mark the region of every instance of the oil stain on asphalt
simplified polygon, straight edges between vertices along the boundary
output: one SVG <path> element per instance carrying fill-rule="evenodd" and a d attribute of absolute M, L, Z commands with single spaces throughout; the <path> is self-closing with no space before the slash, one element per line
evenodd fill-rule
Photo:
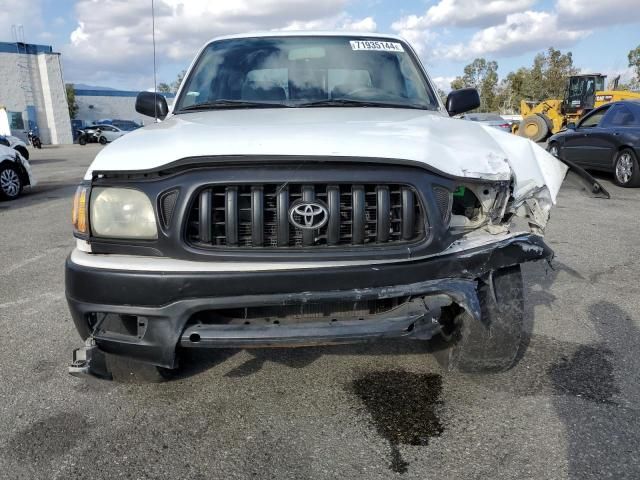
<path fill-rule="evenodd" d="M 391 470 L 400 473 L 406 473 L 409 464 L 402 458 L 398 446 L 402 444 L 421 446 L 427 445 L 430 438 L 440 435 L 445 430 L 438 417 L 437 411 L 442 403 L 440 397 L 442 390 L 442 377 L 434 374 L 418 374 L 396 370 L 390 371 L 370 372 L 354 380 L 351 386 L 352 390 L 361 400 L 369 413 L 378 434 L 389 441 L 391 449 Z"/>

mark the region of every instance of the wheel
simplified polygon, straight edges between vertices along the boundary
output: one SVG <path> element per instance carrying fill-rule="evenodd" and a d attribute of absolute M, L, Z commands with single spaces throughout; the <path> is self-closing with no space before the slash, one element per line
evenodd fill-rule
<path fill-rule="evenodd" d="M 0 166 L 0 198 L 10 200 L 17 198 L 23 188 L 23 182 L 17 169 L 13 165 L 9 164 L 8 165 Z"/>
<path fill-rule="evenodd" d="M 635 187 L 640 186 L 640 170 L 637 157 L 633 151 L 629 149 L 624 149 L 617 153 L 616 159 L 614 165 L 614 180 L 616 184 L 622 187 Z"/>
<path fill-rule="evenodd" d="M 481 308 L 482 320 L 477 320 L 464 311 L 455 320 L 456 328 L 446 343 L 449 348 L 437 352 L 436 358 L 445 370 L 457 370 L 470 373 L 478 373 L 499 372 L 507 370 L 514 364 L 522 342 L 524 323 L 524 306 L 523 283 L 520 265 L 495 271 L 488 279 L 479 286 L 478 293 Z"/>
<path fill-rule="evenodd" d="M 546 122 L 540 115 L 530 115 L 523 119 L 518 130 L 519 135 L 530 139 L 535 142 L 539 142 L 544 140 L 548 136 L 549 130 L 548 124 Z"/>
<path fill-rule="evenodd" d="M 560 158 L 559 153 L 559 148 L 557 143 L 555 142 L 554 142 L 549 145 L 548 152 L 552 155 L 557 158 Z"/>
<path fill-rule="evenodd" d="M 87 141 L 85 136 L 83 135 L 79 137 L 78 142 L 79 144 L 83 146 L 87 144 Z"/>
<path fill-rule="evenodd" d="M 107 141 L 106 137 L 102 136 L 101 136 L 99 140 L 99 143 L 103 145 L 104 145 L 108 142 Z"/>
<path fill-rule="evenodd" d="M 14 149 L 21 155 L 21 156 L 27 160 L 29 160 L 29 154 L 28 150 L 24 147 L 23 146 L 19 146 Z"/>

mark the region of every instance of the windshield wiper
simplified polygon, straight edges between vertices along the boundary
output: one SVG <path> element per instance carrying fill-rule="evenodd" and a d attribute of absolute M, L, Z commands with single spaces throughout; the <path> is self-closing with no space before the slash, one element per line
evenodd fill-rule
<path fill-rule="evenodd" d="M 431 110 L 430 106 L 398 102 L 374 101 L 339 98 L 337 99 L 328 99 L 298 104 L 297 107 L 328 107 L 337 106 L 342 107 L 342 106 L 390 108 L 401 108 Z"/>
<path fill-rule="evenodd" d="M 280 103 L 262 102 L 256 101 L 236 100 L 222 99 L 209 102 L 205 102 L 183 107 L 176 111 L 175 113 L 179 113 L 185 111 L 192 111 L 214 109 L 237 108 L 287 108 L 287 105 Z"/>

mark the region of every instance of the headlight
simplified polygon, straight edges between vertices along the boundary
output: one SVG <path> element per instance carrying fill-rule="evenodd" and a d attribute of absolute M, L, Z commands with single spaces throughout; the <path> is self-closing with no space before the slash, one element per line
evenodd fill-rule
<path fill-rule="evenodd" d="M 91 190 L 90 217 L 92 233 L 99 237 L 122 238 L 153 239 L 157 238 L 157 229 L 154 211 L 149 198 L 143 193 L 135 189 L 121 188 L 98 187 Z"/>

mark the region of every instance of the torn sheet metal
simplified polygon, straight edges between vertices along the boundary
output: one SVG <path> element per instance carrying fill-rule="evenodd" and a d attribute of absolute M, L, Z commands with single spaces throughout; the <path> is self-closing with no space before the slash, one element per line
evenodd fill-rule
<path fill-rule="evenodd" d="M 513 196 L 516 203 L 528 197 L 535 196 L 544 186 L 549 193 L 548 197 L 554 205 L 557 194 L 562 184 L 568 169 L 566 165 L 533 142 L 525 138 L 503 132 L 490 127 L 482 126 L 488 134 L 492 136 L 502 149 L 513 174 L 514 186 Z"/>

